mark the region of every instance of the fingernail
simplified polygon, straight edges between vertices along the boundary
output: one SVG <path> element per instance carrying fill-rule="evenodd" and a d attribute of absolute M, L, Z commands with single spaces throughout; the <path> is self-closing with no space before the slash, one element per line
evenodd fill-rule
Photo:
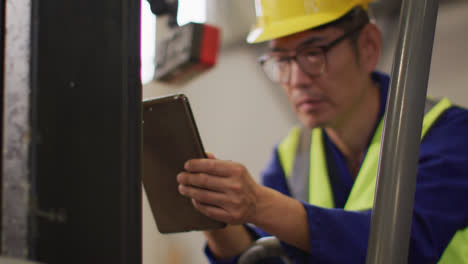
<path fill-rule="evenodd" d="M 178 189 L 180 194 L 184 194 L 184 192 L 183 185 L 178 185 Z"/>
<path fill-rule="evenodd" d="M 184 164 L 184 167 L 187 171 L 189 168 L 189 162 L 188 161 Z"/>

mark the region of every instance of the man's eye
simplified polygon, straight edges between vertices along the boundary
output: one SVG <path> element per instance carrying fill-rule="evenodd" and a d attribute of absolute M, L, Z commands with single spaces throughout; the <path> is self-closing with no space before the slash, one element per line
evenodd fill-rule
<path fill-rule="evenodd" d="M 289 57 L 277 57 L 276 60 L 278 62 L 282 62 L 280 63 L 284 62 L 288 62 L 292 59 Z"/>
<path fill-rule="evenodd" d="M 310 57 L 315 57 L 320 56 L 321 52 L 317 51 L 306 51 L 308 52 L 304 53 L 305 56 Z"/>

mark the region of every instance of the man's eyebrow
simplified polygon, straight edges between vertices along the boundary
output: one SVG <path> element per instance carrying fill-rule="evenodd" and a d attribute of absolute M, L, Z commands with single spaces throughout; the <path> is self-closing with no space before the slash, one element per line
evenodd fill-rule
<path fill-rule="evenodd" d="M 314 43 L 323 41 L 326 38 L 320 37 L 315 36 L 308 39 L 299 44 L 298 47 L 300 46 L 312 44 Z M 276 47 L 272 47 L 274 48 L 269 49 L 269 52 L 282 52 L 289 51 L 288 49 Z"/>
<path fill-rule="evenodd" d="M 315 36 L 315 37 L 310 38 L 306 40 L 297 46 L 300 46 L 312 44 L 314 43 L 323 41 L 326 38 L 320 37 Z"/>
<path fill-rule="evenodd" d="M 274 47 L 274 48 L 269 49 L 269 52 L 284 52 L 288 51 L 287 49 L 283 48 Z"/>

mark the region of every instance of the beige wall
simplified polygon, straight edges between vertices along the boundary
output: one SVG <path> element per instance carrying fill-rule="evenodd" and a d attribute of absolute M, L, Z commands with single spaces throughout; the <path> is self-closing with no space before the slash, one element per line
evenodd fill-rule
<path fill-rule="evenodd" d="M 441 5 L 438 18 L 434 43 L 428 90 L 428 94 L 438 97 L 447 96 L 455 103 L 464 106 L 468 106 L 468 88 L 467 90 L 468 77 L 468 1 L 453 1 L 449 4 Z M 383 57 L 382 63 L 380 64 L 380 68 L 390 73 L 393 60 L 393 53 L 397 33 L 395 29 L 392 42 L 384 45 L 390 50 Z M 393 27 L 397 28 L 397 21 L 395 21 Z"/>
<path fill-rule="evenodd" d="M 289 128 L 297 122 L 280 90 L 266 80 L 255 61 L 258 51 L 251 46 L 240 45 L 224 50 L 215 68 L 183 86 L 175 87 L 154 83 L 146 85 L 143 90 L 144 99 L 174 93 L 184 93 L 189 97 L 205 148 L 220 158 L 242 162 L 247 166 L 256 179 L 268 159 L 274 144 L 287 133 Z M 429 88 L 430 93 L 435 96 L 446 95 L 459 104 L 468 106 L 468 90 L 466 86 L 468 79 L 468 18 L 468 3 L 463 3 L 458 6 L 443 6 L 440 11 L 435 41 Z M 196 232 L 172 235 L 162 235 L 158 233 L 145 197 L 144 196 L 143 211 L 143 226 L 144 264 L 157 263 L 206 263 L 202 250 L 204 242 L 201 234 Z M 393 57 L 386 55 L 379 67 L 389 73 Z M 394 43 L 386 45 L 391 47 Z"/>
<path fill-rule="evenodd" d="M 448 96 L 453 102 L 464 106 L 468 106 L 468 1 L 461 1 L 456 5 L 452 5 L 442 6 L 439 15 L 435 39 L 429 84 L 429 93 L 435 96 Z"/>

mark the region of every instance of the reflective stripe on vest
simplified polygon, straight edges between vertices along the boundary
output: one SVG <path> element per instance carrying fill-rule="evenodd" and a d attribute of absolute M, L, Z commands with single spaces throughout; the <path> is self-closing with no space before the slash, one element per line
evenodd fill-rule
<path fill-rule="evenodd" d="M 296 192 L 292 184 L 297 185 L 301 183 L 296 179 L 292 182 L 290 178 L 303 177 L 302 185 L 307 184 L 309 188 L 308 193 L 308 198 L 293 196 L 298 199 L 307 201 L 311 204 L 327 208 L 333 208 L 334 204 L 332 190 L 329 179 L 322 133 L 322 129 L 316 128 L 312 130 L 310 149 L 310 157 L 308 169 L 310 173 L 305 172 L 298 176 L 295 174 L 298 166 L 295 162 L 296 155 L 305 155 L 296 152 L 301 139 L 301 134 L 308 134 L 300 131 L 302 130 L 298 127 L 292 129 L 288 135 L 280 144 L 278 148 L 279 159 L 285 174 L 288 179 L 290 189 L 292 194 L 301 193 L 300 191 Z M 373 204 L 377 171 L 378 162 L 382 132 L 383 120 L 381 120 L 373 136 L 364 160 L 352 188 L 344 209 L 347 210 L 359 211 L 372 209 Z M 449 245 L 444 252 L 439 263 L 459 263 L 468 262 L 468 228 L 456 233 Z M 441 114 L 452 105 L 446 97 L 437 103 L 431 100 L 427 100 L 421 135 L 421 140 Z"/>

